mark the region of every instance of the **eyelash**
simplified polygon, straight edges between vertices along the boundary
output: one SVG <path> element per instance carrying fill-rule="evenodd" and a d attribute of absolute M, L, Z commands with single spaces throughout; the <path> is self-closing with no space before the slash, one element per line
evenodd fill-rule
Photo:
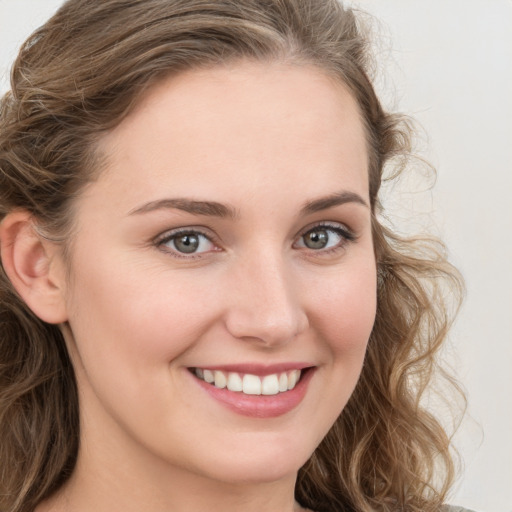
<path fill-rule="evenodd" d="M 157 237 L 154 242 L 159 249 L 175 258 L 188 259 L 194 259 L 201 258 L 204 253 L 217 251 L 206 251 L 198 253 L 192 252 L 188 254 L 181 252 L 175 248 L 163 247 L 167 244 L 178 239 L 182 236 L 188 235 L 202 237 L 215 246 L 218 246 L 215 238 L 208 234 L 197 228 L 184 228 L 168 232 Z M 303 241 L 305 236 L 309 233 L 316 231 L 323 231 L 332 232 L 341 237 L 341 241 L 333 247 L 326 249 L 313 249 L 306 247 L 300 247 L 320 255 L 328 255 L 343 249 L 347 244 L 356 241 L 357 237 L 353 232 L 343 225 L 327 223 L 321 223 L 307 228 L 299 235 L 298 239 Z"/>
<path fill-rule="evenodd" d="M 171 248 L 165 248 L 164 246 L 169 243 L 176 240 L 181 236 L 189 235 L 203 237 L 216 247 L 218 245 L 213 236 L 206 233 L 197 228 L 182 228 L 164 233 L 156 238 L 155 243 L 158 248 L 167 254 L 169 254 L 173 257 L 183 259 L 194 259 L 202 257 L 204 252 L 187 254 Z"/>
<path fill-rule="evenodd" d="M 345 248 L 346 244 L 356 241 L 357 238 L 355 234 L 344 225 L 323 222 L 307 228 L 299 235 L 299 240 L 303 240 L 307 234 L 316 231 L 321 231 L 334 232 L 341 238 L 340 242 L 333 247 L 325 249 L 313 250 L 315 249 L 305 248 L 320 256 L 329 255 Z"/>

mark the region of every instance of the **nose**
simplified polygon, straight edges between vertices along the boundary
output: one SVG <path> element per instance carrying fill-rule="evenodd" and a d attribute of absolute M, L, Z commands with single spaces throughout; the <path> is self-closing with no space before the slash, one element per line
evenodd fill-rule
<path fill-rule="evenodd" d="M 240 339 L 250 340 L 267 347 L 276 347 L 287 343 L 305 331 L 309 325 L 308 317 L 300 299 L 300 284 L 294 277 L 292 270 L 281 258 L 265 254 L 245 262 L 241 267 L 231 274 L 229 296 L 230 307 L 226 314 L 225 321 L 226 326 L 231 335 Z"/>

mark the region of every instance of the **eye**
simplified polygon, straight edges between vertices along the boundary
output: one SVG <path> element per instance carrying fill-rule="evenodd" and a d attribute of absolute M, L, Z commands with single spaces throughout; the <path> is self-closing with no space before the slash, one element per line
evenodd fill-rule
<path fill-rule="evenodd" d="M 352 241 L 356 238 L 349 230 L 339 225 L 318 225 L 302 234 L 296 243 L 295 247 L 310 249 L 316 251 L 334 249 L 341 247 L 348 241 Z"/>
<path fill-rule="evenodd" d="M 158 240 L 157 241 L 157 246 L 167 251 L 178 253 L 185 255 L 190 255 L 208 252 L 216 250 L 216 245 L 204 234 L 198 231 L 192 230 L 181 230 L 176 232 L 167 233 Z"/>

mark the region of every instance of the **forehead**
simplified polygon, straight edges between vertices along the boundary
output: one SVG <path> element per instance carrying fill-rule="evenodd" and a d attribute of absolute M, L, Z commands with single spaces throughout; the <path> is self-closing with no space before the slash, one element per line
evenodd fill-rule
<path fill-rule="evenodd" d="M 136 181 L 145 176 L 139 193 L 160 195 L 159 187 L 170 188 L 176 193 L 186 193 L 192 185 L 195 193 L 210 193 L 216 183 L 225 193 L 231 188 L 269 186 L 292 190 L 291 176 L 299 177 L 312 194 L 324 195 L 328 186 L 357 188 L 359 193 L 367 192 L 367 156 L 365 134 L 357 103 L 344 85 L 313 66 L 276 63 L 243 62 L 227 66 L 188 71 L 160 82 L 148 91 L 131 114 L 101 140 L 100 149 L 107 158 L 107 169 L 102 179 L 126 181 L 130 176 Z M 322 180 L 341 181 L 326 185 Z"/>

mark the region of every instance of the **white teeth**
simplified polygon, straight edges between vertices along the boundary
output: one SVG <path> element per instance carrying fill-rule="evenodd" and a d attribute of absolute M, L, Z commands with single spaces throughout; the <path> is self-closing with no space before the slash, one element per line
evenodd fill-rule
<path fill-rule="evenodd" d="M 279 375 L 279 390 L 282 394 L 283 391 L 288 391 L 288 374 L 287 376 L 284 372 Z"/>
<path fill-rule="evenodd" d="M 294 370 L 295 374 L 295 386 L 300 381 L 301 375 L 301 371 L 299 370 Z"/>
<path fill-rule="evenodd" d="M 264 377 L 262 381 L 261 390 L 262 395 L 276 395 L 279 391 L 279 383 L 278 376 L 275 374 L 269 375 Z"/>
<path fill-rule="evenodd" d="M 229 372 L 227 382 L 227 387 L 230 391 L 239 392 L 243 391 L 243 386 L 242 379 L 238 373 Z"/>
<path fill-rule="evenodd" d="M 221 371 L 216 370 L 215 372 L 214 370 L 214 381 L 215 387 L 220 388 L 225 388 L 227 384 L 227 380 L 225 374 Z"/>
<path fill-rule="evenodd" d="M 242 381 L 243 383 L 243 393 L 253 395 L 261 395 L 261 379 L 257 376 L 249 374 L 245 374 Z"/>
<path fill-rule="evenodd" d="M 289 373 L 288 378 L 288 390 L 292 390 L 295 386 L 297 382 L 300 377 L 300 371 L 298 370 L 294 370 Z"/>
<path fill-rule="evenodd" d="M 209 383 L 213 383 L 214 381 L 214 375 L 212 371 L 208 370 L 203 370 L 204 380 L 205 382 Z"/>
<path fill-rule="evenodd" d="M 194 373 L 200 379 L 221 389 L 226 388 L 230 391 L 235 392 L 242 392 L 249 395 L 274 395 L 294 389 L 301 376 L 301 370 L 293 370 L 276 374 L 272 374 L 261 377 L 250 374 L 245 374 L 241 375 L 235 372 L 224 372 L 220 370 L 211 370 L 195 368 Z"/>

